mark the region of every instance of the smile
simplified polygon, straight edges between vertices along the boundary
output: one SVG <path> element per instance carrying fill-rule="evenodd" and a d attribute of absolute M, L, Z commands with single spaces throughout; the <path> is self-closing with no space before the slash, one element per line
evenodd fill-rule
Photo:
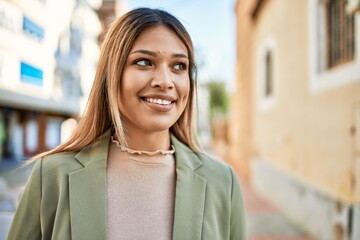
<path fill-rule="evenodd" d="M 145 98 L 145 101 L 152 103 L 163 105 L 168 105 L 172 104 L 172 101 L 161 99 L 149 98 Z"/>

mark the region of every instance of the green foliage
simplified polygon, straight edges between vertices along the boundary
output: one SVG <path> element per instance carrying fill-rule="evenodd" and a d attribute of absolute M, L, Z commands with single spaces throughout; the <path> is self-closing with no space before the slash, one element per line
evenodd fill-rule
<path fill-rule="evenodd" d="M 209 108 L 210 118 L 213 119 L 214 117 L 223 116 L 227 114 L 229 105 L 229 99 L 225 84 L 224 82 L 216 81 L 211 81 L 206 84 L 209 92 Z"/>

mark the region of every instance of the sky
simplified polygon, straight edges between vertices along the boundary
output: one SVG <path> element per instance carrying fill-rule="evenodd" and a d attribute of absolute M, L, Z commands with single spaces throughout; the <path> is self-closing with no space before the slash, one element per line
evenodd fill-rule
<path fill-rule="evenodd" d="M 235 0 L 120 0 L 120 2 L 130 9 L 141 7 L 159 8 L 169 12 L 180 20 L 191 35 L 195 48 L 196 61 L 199 67 L 198 79 L 200 84 L 210 80 L 224 81 L 229 89 L 232 89 L 234 78 L 235 54 L 236 50 L 235 43 L 235 12 L 234 10 Z"/>

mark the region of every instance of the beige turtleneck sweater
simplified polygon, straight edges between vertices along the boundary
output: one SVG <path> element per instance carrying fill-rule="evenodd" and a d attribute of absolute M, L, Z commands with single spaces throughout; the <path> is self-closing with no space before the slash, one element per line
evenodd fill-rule
<path fill-rule="evenodd" d="M 131 154 L 122 151 L 112 142 L 109 152 L 107 167 L 107 240 L 119 240 L 124 239 L 129 240 L 139 240 L 143 239 L 150 240 L 168 240 L 172 239 L 175 193 L 175 183 L 176 179 L 174 155 L 167 155 L 157 154 L 153 156 L 135 154 Z"/>

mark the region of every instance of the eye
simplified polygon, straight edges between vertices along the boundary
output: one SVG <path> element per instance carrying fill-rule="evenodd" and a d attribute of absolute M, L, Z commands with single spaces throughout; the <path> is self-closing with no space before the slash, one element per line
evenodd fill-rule
<path fill-rule="evenodd" d="M 179 62 L 180 63 L 175 63 L 173 67 L 174 69 L 178 71 L 182 71 L 187 70 L 187 65 L 185 63 Z"/>
<path fill-rule="evenodd" d="M 140 60 L 136 60 L 135 63 L 136 64 L 143 67 L 150 66 L 152 66 L 151 62 L 147 59 L 138 59 Z"/>

